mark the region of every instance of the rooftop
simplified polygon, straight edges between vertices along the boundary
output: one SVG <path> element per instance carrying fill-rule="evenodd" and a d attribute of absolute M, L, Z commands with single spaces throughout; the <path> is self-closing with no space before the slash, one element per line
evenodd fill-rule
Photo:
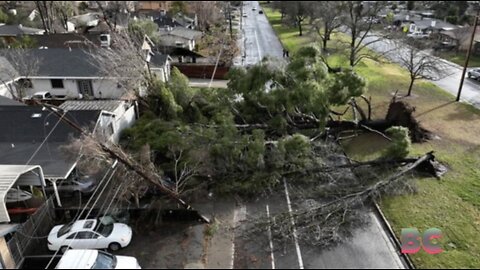
<path fill-rule="evenodd" d="M 21 25 L 12 25 L 0 24 L 0 36 L 15 36 L 29 34 L 43 34 L 44 30 L 35 28 L 25 27 Z"/>
<path fill-rule="evenodd" d="M 62 148 L 70 143 L 71 139 L 80 136 L 79 132 L 68 125 L 52 113 L 39 107 L 31 106 L 0 106 L 0 127 L 10 127 L 5 129 L 0 134 L 0 164 L 10 165 L 25 164 L 30 160 L 29 164 L 41 166 L 46 178 L 65 178 L 73 168 L 75 162 L 76 154 L 68 153 Z M 89 128 L 91 131 L 99 117 L 100 111 L 71 111 L 66 113 L 64 117 L 70 119 L 80 126 Z M 42 143 L 49 133 L 50 135 L 46 141 Z"/>
<path fill-rule="evenodd" d="M 119 100 L 68 100 L 59 106 L 61 109 L 69 111 L 81 111 L 102 110 L 106 111 L 113 112 L 120 106 L 126 102 Z"/>
<path fill-rule="evenodd" d="M 100 68 L 95 64 L 95 60 L 90 53 L 84 50 L 80 49 L 52 48 L 47 49 L 27 49 L 23 51 L 24 54 L 28 54 L 28 57 L 38 60 L 38 71 L 29 76 L 33 77 L 37 76 L 44 77 L 100 77 Z M 13 55 L 11 50 L 0 50 L 0 54 L 12 62 L 16 61 L 14 53 Z"/>

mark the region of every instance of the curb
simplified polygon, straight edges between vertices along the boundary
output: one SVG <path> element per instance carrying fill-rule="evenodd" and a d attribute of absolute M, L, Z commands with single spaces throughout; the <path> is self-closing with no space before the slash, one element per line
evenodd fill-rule
<path fill-rule="evenodd" d="M 389 235 L 393 241 L 398 250 L 401 250 L 401 244 L 400 242 L 393 231 L 392 227 L 391 226 L 384 215 L 384 214 L 375 200 L 374 199 L 373 203 L 375 211 L 376 211 L 380 218 L 383 224 L 387 229 L 387 231 Z M 401 257 L 408 268 L 409 269 L 416 269 L 414 264 L 413 263 L 413 262 L 408 254 L 400 253 L 400 257 Z"/>

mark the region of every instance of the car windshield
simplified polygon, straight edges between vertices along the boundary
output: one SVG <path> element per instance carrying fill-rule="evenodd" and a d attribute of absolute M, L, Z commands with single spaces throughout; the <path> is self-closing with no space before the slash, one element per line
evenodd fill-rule
<path fill-rule="evenodd" d="M 66 234 L 71 230 L 73 224 L 69 223 L 71 224 L 67 224 L 61 227 L 58 232 L 57 237 L 61 237 Z"/>
<path fill-rule="evenodd" d="M 109 254 L 99 251 L 95 263 L 93 264 L 91 269 L 115 269 L 116 265 L 116 257 L 110 254 Z"/>
<path fill-rule="evenodd" d="M 97 227 L 96 227 L 95 231 L 105 237 L 107 237 L 112 233 L 113 229 L 113 224 L 104 225 L 102 222 L 99 222 Z"/>

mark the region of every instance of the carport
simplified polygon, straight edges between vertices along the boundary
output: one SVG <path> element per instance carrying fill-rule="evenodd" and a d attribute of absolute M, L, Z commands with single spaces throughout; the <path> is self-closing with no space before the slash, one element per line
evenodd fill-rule
<path fill-rule="evenodd" d="M 10 217 L 6 205 L 6 197 L 8 192 L 12 187 L 17 186 L 41 186 L 43 195 L 46 199 L 45 186 L 45 180 L 42 168 L 38 165 L 0 165 L 0 222 L 10 222 Z M 55 196 L 56 196 L 58 200 L 58 192 L 55 192 Z"/>

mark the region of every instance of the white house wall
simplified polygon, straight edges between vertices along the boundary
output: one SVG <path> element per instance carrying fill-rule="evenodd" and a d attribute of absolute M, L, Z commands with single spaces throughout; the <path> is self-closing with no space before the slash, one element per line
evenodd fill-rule
<path fill-rule="evenodd" d="M 9 87 L 4 84 L 1 84 L 0 87 L 0 95 L 3 96 L 10 98 L 13 98 L 8 88 Z"/>
<path fill-rule="evenodd" d="M 37 92 L 45 91 L 49 91 L 53 95 L 65 95 L 69 98 L 78 98 L 79 94 L 77 82 L 77 79 L 64 79 L 63 84 L 64 88 L 52 88 L 50 79 L 44 79 L 30 78 L 33 88 L 27 89 L 27 95 L 32 95 Z M 95 98 L 99 98 L 116 99 L 120 98 L 124 93 L 123 88 L 118 88 L 118 85 L 116 81 L 107 79 L 93 79 L 92 82 L 93 93 Z"/>
<path fill-rule="evenodd" d="M 112 139 L 113 142 L 118 143 L 120 139 L 121 132 L 125 129 L 130 127 L 134 124 L 136 119 L 136 115 L 135 106 L 131 106 L 126 110 L 125 110 L 120 114 L 116 114 L 115 118 L 114 127 L 114 133 L 111 139 Z"/>

